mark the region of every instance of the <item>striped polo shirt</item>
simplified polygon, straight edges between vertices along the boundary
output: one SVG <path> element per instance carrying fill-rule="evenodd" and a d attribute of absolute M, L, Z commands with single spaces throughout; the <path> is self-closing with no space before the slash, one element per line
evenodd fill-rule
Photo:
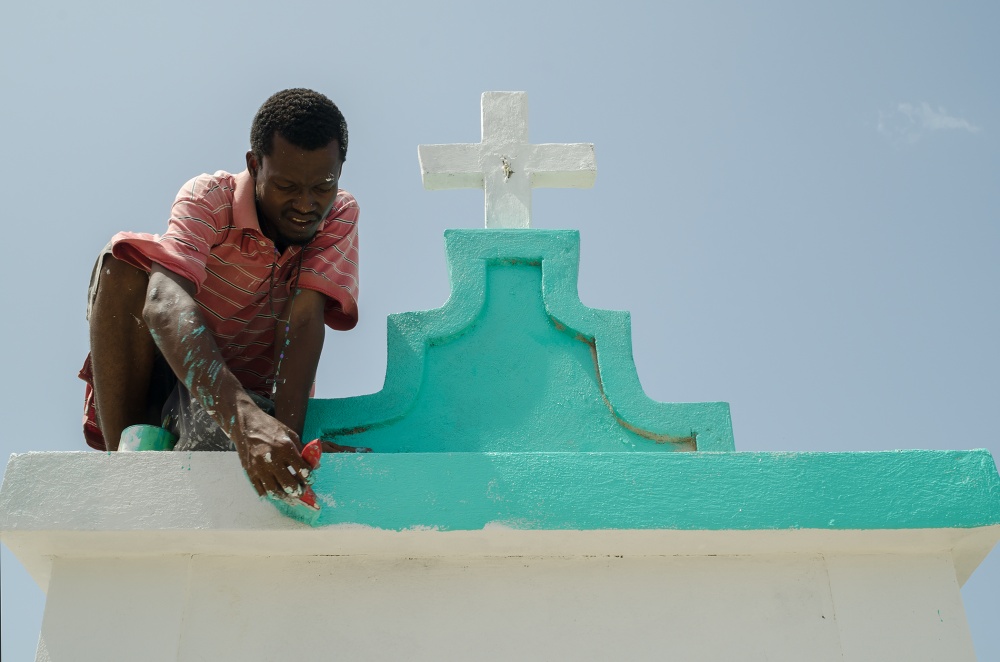
<path fill-rule="evenodd" d="M 315 236 L 305 247 L 292 245 L 279 255 L 273 242 L 262 233 L 257 218 L 253 181 L 248 171 L 235 175 L 220 171 L 212 175 L 203 174 L 186 183 L 174 201 L 166 233 L 158 235 L 120 231 L 112 240 L 113 256 L 148 272 L 154 262 L 195 283 L 196 301 L 228 367 L 247 389 L 269 397 L 271 388 L 265 382 L 274 376 L 276 314 L 286 320 L 285 308 L 302 251 L 298 287 L 326 294 L 325 323 L 333 329 L 346 330 L 356 326 L 358 315 L 358 246 L 357 235 L 358 205 L 352 195 L 340 189 L 332 209 Z"/>

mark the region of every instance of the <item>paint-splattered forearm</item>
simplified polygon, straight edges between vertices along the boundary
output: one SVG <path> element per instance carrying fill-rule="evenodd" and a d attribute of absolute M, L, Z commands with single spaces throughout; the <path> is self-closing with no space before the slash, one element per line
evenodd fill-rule
<path fill-rule="evenodd" d="M 263 412 L 253 401 L 227 366 L 211 333 L 206 332 L 204 319 L 194 299 L 194 284 L 158 265 L 151 270 L 143 315 L 158 347 L 174 372 L 234 443 L 249 481 L 260 496 L 269 494 L 300 495 L 305 490 L 309 467 L 297 449 L 298 434 L 279 420 Z"/>
<path fill-rule="evenodd" d="M 249 399 L 238 380 L 228 369 L 211 333 L 207 332 L 204 319 L 193 297 L 194 287 L 190 282 L 164 269 L 154 266 L 150 276 L 150 284 L 143 314 L 155 342 L 176 375 L 226 433 L 235 440 L 239 406 Z"/>

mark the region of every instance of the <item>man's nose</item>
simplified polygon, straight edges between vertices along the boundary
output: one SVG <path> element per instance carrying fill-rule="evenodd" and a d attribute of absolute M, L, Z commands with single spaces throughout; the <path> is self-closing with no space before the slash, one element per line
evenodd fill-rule
<path fill-rule="evenodd" d="M 301 213 L 308 213 L 313 211 L 316 207 L 318 203 L 314 196 L 309 193 L 302 193 L 293 198 L 292 205 L 294 211 Z"/>

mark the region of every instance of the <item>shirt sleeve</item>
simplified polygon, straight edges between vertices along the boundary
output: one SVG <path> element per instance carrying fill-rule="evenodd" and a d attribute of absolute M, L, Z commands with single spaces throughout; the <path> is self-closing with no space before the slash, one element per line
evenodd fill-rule
<path fill-rule="evenodd" d="M 359 207 L 353 196 L 345 191 L 341 191 L 333 208 L 322 228 L 304 250 L 301 272 L 299 278 L 299 287 L 318 291 L 328 297 L 325 313 L 325 323 L 333 329 L 348 330 L 354 327 L 358 320 L 358 306 L 357 301 L 359 289 L 358 270 L 358 245 L 357 224 L 359 216 Z"/>
<path fill-rule="evenodd" d="M 227 231 L 232 228 L 233 181 L 210 175 L 202 175 L 187 182 L 179 192 L 173 204 L 167 230 L 162 236 L 148 233 L 120 232 L 112 240 L 112 254 L 117 258 L 145 271 L 150 271 L 152 263 L 156 263 L 194 283 L 198 291 L 206 277 L 206 266 L 211 248 L 221 243 Z"/>

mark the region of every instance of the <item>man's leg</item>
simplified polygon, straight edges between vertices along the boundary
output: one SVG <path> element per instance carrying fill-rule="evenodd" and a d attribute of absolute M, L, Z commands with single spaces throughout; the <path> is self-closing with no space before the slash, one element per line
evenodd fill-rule
<path fill-rule="evenodd" d="M 148 282 L 148 273 L 117 260 L 108 253 L 101 264 L 97 291 L 90 314 L 90 336 L 93 383 L 99 422 L 108 450 L 117 450 L 122 431 L 130 425 L 141 424 L 159 425 L 158 409 L 151 415 L 148 399 L 156 347 L 142 316 Z"/>

